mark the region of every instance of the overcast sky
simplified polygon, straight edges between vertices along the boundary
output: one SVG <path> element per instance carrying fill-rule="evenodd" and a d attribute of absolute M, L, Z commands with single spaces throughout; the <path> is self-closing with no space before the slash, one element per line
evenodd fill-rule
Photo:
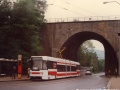
<path fill-rule="evenodd" d="M 47 18 L 91 17 L 91 16 L 96 16 L 99 17 L 99 16 L 117 16 L 120 15 L 120 0 L 113 0 L 114 2 L 111 2 L 112 0 L 46 0 L 48 5 L 48 7 L 45 16 L 46 20 Z M 95 44 L 94 44 L 98 50 L 99 49 L 99 50 L 104 50 L 103 46 L 99 42 L 96 42 L 94 41 Z M 103 4 L 103 2 L 111 2 L 111 3 Z M 51 5 L 52 4 L 52 5 Z"/>
<path fill-rule="evenodd" d="M 65 18 L 72 17 L 80 17 L 95 16 L 107 16 L 116 15 L 120 15 L 120 4 L 117 3 L 120 3 L 120 0 L 116 0 L 116 2 L 109 3 L 105 4 L 102 3 L 105 2 L 109 2 L 107 1 L 111 2 L 113 0 L 47 0 L 47 4 L 54 4 L 52 5 L 48 5 L 48 8 L 46 12 L 46 18 L 63 18 L 67 17 Z"/>

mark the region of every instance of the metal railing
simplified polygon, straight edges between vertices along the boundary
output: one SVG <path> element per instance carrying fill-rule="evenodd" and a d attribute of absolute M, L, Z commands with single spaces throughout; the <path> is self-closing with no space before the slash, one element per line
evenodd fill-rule
<path fill-rule="evenodd" d="M 63 18 L 52 18 L 46 19 L 47 23 L 51 23 L 64 22 L 76 22 L 89 21 L 100 21 L 107 20 L 105 21 L 110 20 L 120 20 L 120 15 L 116 16 L 98 16 L 84 17 L 77 17 Z"/>

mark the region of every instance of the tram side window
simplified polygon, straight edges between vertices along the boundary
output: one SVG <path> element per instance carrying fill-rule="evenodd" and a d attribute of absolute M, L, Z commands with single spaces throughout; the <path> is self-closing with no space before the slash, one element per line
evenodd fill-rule
<path fill-rule="evenodd" d="M 56 69 L 57 67 L 57 65 L 56 67 L 57 63 L 52 61 L 47 61 L 47 65 L 48 69 Z"/>
<path fill-rule="evenodd" d="M 46 70 L 47 68 L 47 62 L 45 61 L 43 61 L 43 70 Z"/>
<path fill-rule="evenodd" d="M 48 61 L 47 64 L 48 69 L 53 69 L 53 61 Z"/>
<path fill-rule="evenodd" d="M 62 72 L 66 71 L 65 66 L 63 65 L 57 65 L 57 68 L 58 72 Z"/>
<path fill-rule="evenodd" d="M 71 66 L 71 71 L 76 71 L 76 66 Z"/>
<path fill-rule="evenodd" d="M 70 71 L 70 66 L 67 66 L 67 71 Z"/>

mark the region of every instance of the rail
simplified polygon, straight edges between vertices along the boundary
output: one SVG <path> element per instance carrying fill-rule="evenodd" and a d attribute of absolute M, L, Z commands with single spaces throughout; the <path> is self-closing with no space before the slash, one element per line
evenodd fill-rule
<path fill-rule="evenodd" d="M 89 21 L 101 21 L 114 20 L 120 20 L 120 15 L 116 16 L 98 16 L 84 17 L 77 17 L 63 18 L 47 18 L 46 21 L 47 23 L 51 23 L 64 22 L 76 22 Z"/>

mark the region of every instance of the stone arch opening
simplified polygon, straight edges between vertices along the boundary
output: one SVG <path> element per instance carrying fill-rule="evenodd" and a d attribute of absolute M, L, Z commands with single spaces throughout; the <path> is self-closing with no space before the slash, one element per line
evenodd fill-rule
<path fill-rule="evenodd" d="M 104 47 L 105 53 L 105 72 L 106 76 L 108 74 L 108 70 L 111 70 L 111 75 L 114 75 L 115 69 L 115 68 L 119 69 L 118 66 L 118 59 L 115 51 L 114 50 L 114 49 L 106 39 L 100 35 L 96 33 L 92 32 L 84 31 L 86 32 L 80 32 L 76 34 L 73 35 L 68 39 L 67 40 L 62 46 L 62 47 L 66 47 L 66 48 L 62 53 L 63 58 L 68 59 L 75 61 L 78 61 L 78 57 L 77 56 L 78 50 L 80 46 L 84 41 L 92 39 L 96 40 L 102 43 Z"/>

